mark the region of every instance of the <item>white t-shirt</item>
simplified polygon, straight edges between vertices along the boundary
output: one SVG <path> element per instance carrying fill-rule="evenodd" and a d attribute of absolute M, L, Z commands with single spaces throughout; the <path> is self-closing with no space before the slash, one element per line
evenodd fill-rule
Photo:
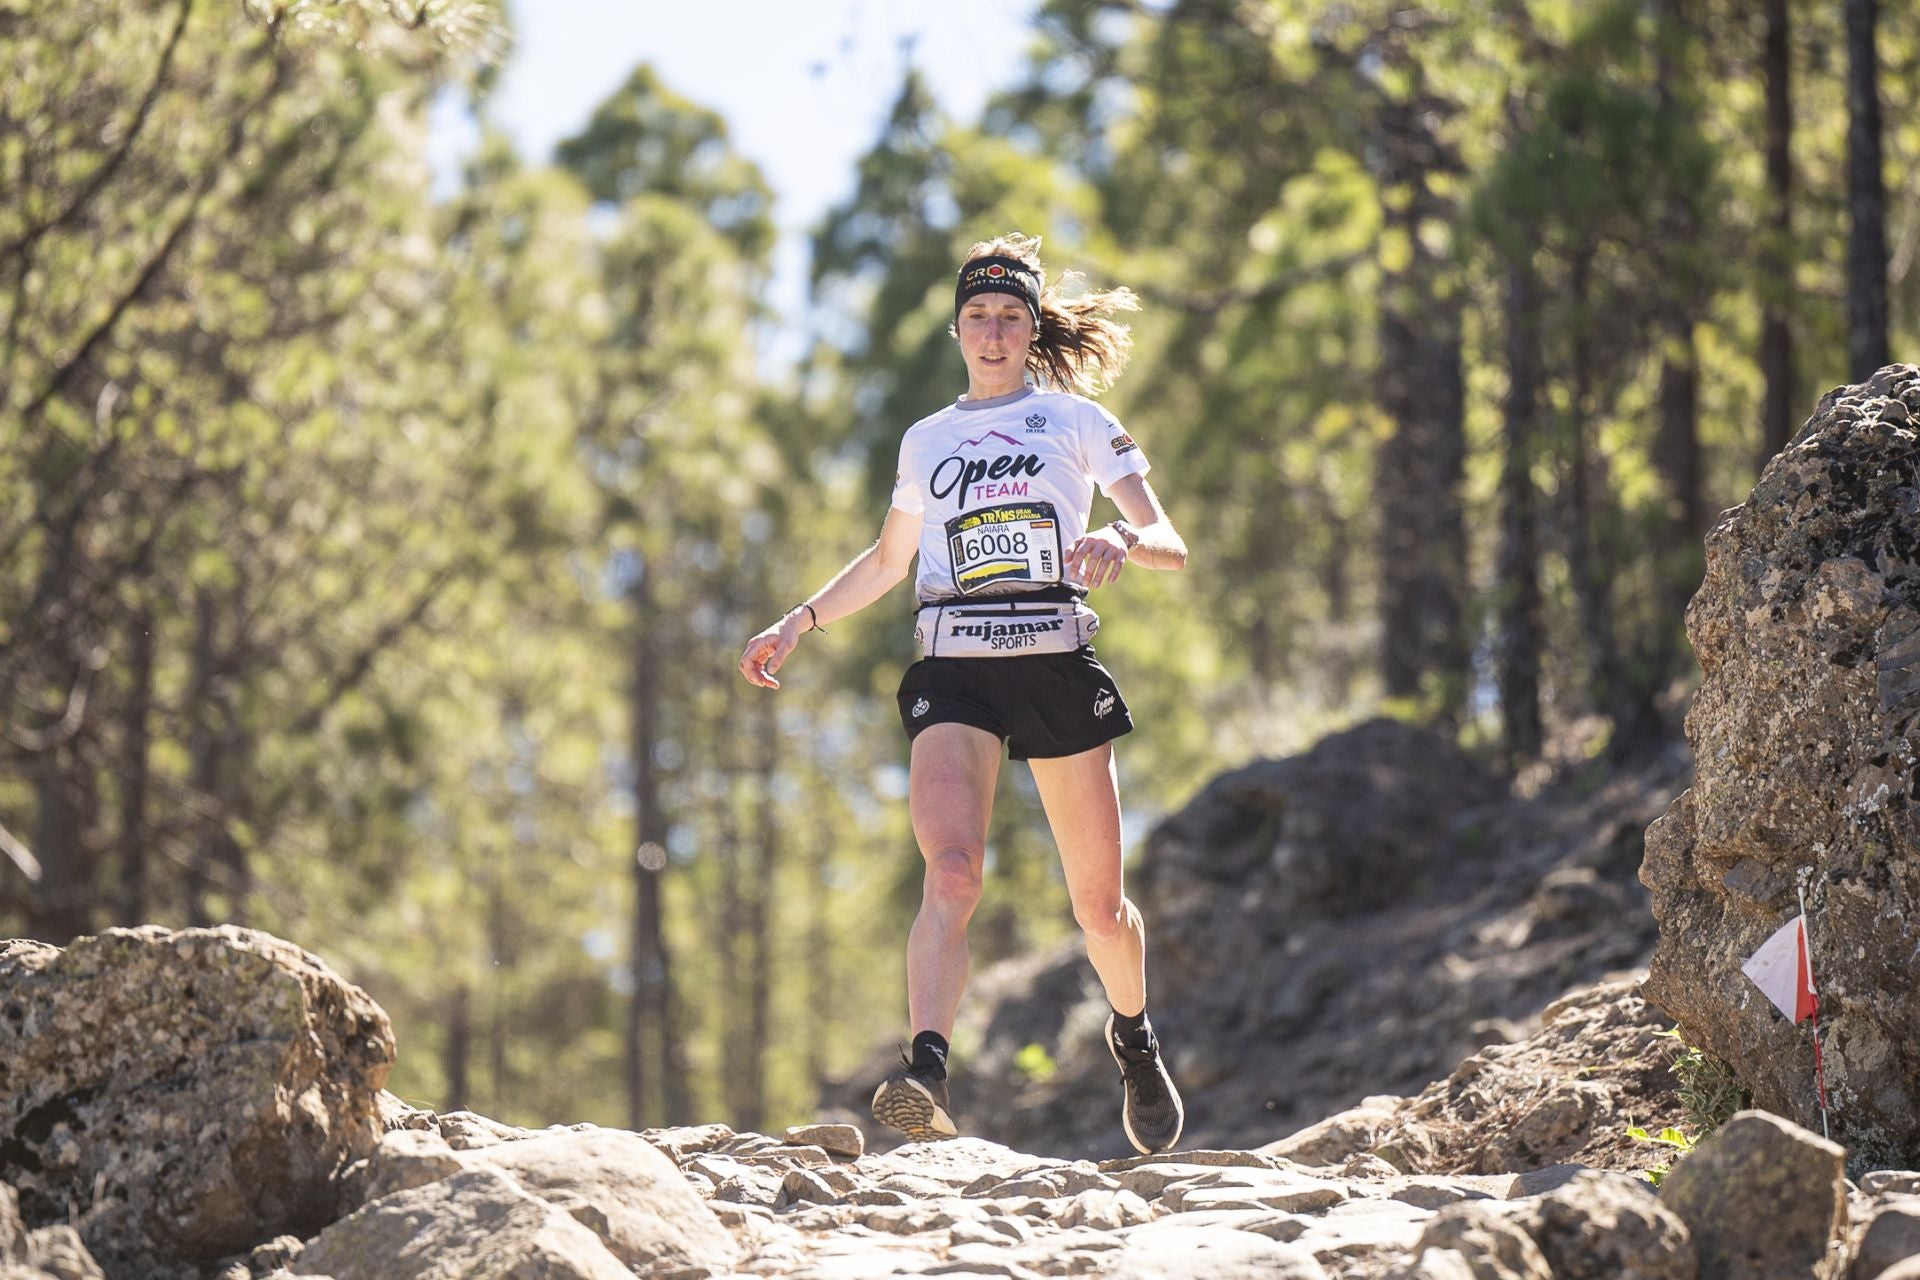
<path fill-rule="evenodd" d="M 909 427 L 902 440 L 892 506 L 922 517 L 916 592 L 920 602 L 1024 591 L 1063 581 L 1063 553 L 1087 531 L 1095 483 L 1105 492 L 1126 476 L 1147 473 L 1150 464 L 1119 422 L 1092 400 L 1070 393 L 1041 391 L 1030 386 L 1009 395 L 976 401 L 959 400 Z"/>

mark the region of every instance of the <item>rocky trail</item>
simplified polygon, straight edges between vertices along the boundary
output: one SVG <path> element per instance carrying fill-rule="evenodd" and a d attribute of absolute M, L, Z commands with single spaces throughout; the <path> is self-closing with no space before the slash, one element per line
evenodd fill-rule
<path fill-rule="evenodd" d="M 1595 1139 L 1572 1161 L 1514 1171 L 1574 1132 L 1617 1132 L 1611 1121 L 1647 1102 L 1668 1042 L 1632 980 L 1587 989 L 1555 1005 L 1533 1038 L 1484 1050 L 1414 1098 L 1377 1098 L 1256 1150 L 1195 1149 L 1099 1161 L 1034 1156 L 975 1136 L 870 1153 L 852 1125 L 810 1125 L 773 1137 L 712 1125 L 631 1132 L 581 1125 L 526 1131 L 472 1113 L 417 1110 L 377 1086 L 393 1044 L 378 1009 L 308 954 L 266 935 L 233 929 L 111 931 L 63 950 L 15 943 L 0 954 L 1 1020 L 64 1063 L 70 1089 L 15 1120 L 2 1155 L 10 1185 L 0 1192 L 0 1280 L 319 1280 L 803 1277 L 825 1280 L 928 1276 L 1352 1280 L 1727 1280 L 1790 1276 L 1899 1280 L 1920 1265 L 1920 1173 L 1884 1171 L 1846 1182 L 1841 1148 L 1765 1112 L 1741 1112 L 1655 1187 L 1610 1165 L 1645 1163 L 1646 1152 Z M 182 1063 L 175 1034 L 218 1011 L 247 1031 L 233 1053 Z M 100 1018 L 119 991 L 153 995 L 150 1036 L 102 1042 Z M 1444 1159 L 1454 1172 L 1412 1171 Z"/>
<path fill-rule="evenodd" d="M 1661 753 L 1520 797 L 1433 735 L 1382 721 L 1360 726 L 1300 756 L 1228 773 L 1150 837 L 1139 877 L 1156 929 L 1155 1008 L 1189 1099 L 1188 1149 L 1145 1158 L 1117 1153 L 1118 1082 L 1091 1042 L 1083 963 L 1066 950 L 984 974 L 956 1095 L 964 1139 L 875 1151 L 857 1126 L 825 1123 L 770 1137 L 712 1125 L 635 1133 L 580 1125 L 522 1131 L 471 1113 L 417 1110 L 384 1089 L 397 1051 L 385 1011 L 300 946 L 244 928 L 111 930 L 61 946 L 0 942 L 0 1280 L 542 1280 L 783 1276 L 839 1280 L 912 1275 L 1341 1280 L 1920 1280 L 1920 703 L 1920 367 L 1901 365 L 1833 393 L 1708 539 L 1706 580 L 1688 615 L 1704 678 L 1686 721 L 1691 755 Z M 1781 1016 L 1741 973 L 1742 963 L 1806 901 L 1834 1141 L 1818 1135 L 1812 1029 Z M 1763 1109 L 1691 1117 L 1701 1142 L 1686 1153 L 1633 1136 L 1687 1115 L 1673 1065 L 1685 1042 Z M 876 1075 L 848 1083 L 849 1113 Z M 1031 1073 L 1032 1045 L 1058 1069 Z"/>

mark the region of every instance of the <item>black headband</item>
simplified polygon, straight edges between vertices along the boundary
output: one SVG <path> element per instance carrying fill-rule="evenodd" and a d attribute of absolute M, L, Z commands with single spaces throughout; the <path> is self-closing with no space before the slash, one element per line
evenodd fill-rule
<path fill-rule="evenodd" d="M 1038 273 L 1029 265 L 1011 257 L 992 255 L 970 260 L 961 267 L 957 279 L 955 299 L 955 315 L 956 321 L 961 308 L 971 297 L 988 292 L 1007 293 L 1018 297 L 1027 305 L 1037 334 L 1040 321 L 1040 281 Z"/>

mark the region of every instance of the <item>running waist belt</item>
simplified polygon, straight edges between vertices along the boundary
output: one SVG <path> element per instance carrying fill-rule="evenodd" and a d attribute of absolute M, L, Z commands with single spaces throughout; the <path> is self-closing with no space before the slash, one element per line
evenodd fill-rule
<path fill-rule="evenodd" d="M 915 635 L 924 657 L 992 657 L 1071 652 L 1090 642 L 1099 625 L 1098 614 L 1078 599 L 1062 602 L 1036 602 L 1029 600 L 942 602 L 922 606 L 916 615 Z"/>

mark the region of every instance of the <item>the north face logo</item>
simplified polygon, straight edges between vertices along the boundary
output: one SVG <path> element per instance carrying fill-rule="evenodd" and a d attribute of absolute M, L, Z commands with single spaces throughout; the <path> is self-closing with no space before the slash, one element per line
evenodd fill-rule
<path fill-rule="evenodd" d="M 1101 690 L 1096 696 L 1093 706 L 1093 713 L 1096 718 L 1103 718 L 1113 710 L 1115 703 L 1115 696 L 1111 690 Z"/>
<path fill-rule="evenodd" d="M 911 710 L 912 717 L 917 718 L 924 716 L 930 709 L 930 704 L 924 696 L 917 700 Z"/>

